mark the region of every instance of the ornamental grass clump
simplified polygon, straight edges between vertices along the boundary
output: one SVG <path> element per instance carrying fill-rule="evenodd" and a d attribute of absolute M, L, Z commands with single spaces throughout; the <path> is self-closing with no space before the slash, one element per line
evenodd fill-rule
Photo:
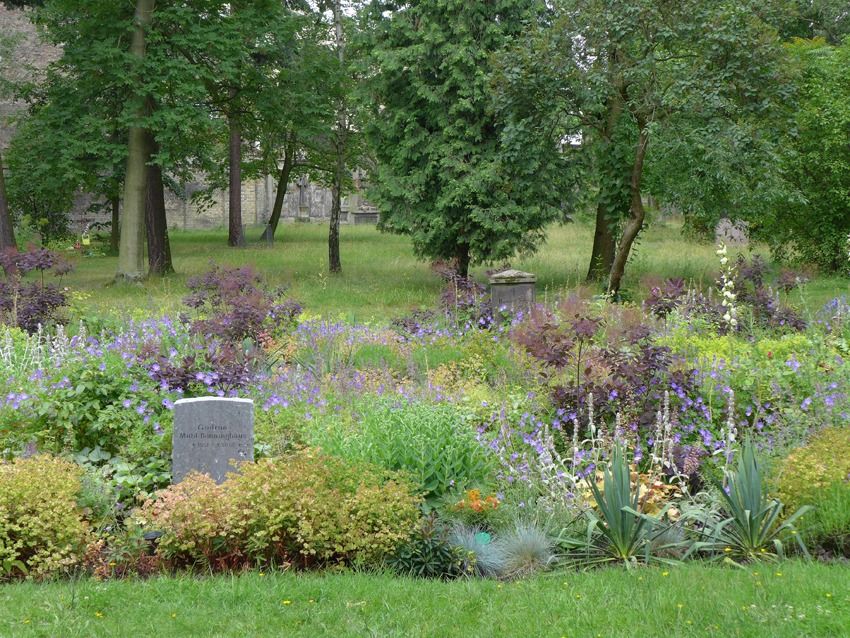
<path fill-rule="evenodd" d="M 311 450 L 304 450 L 283 458 L 242 465 L 239 472 L 219 486 L 208 477 L 195 474 L 161 492 L 156 499 L 148 501 L 134 517 L 144 528 L 163 532 L 158 549 L 162 556 L 177 566 L 201 566 L 216 569 L 233 569 L 246 565 L 292 565 L 305 568 L 338 564 L 378 564 L 410 537 L 420 516 L 419 498 L 411 484 L 399 477 L 364 464 L 352 463 Z"/>
<path fill-rule="evenodd" d="M 26 574 L 32 578 L 41 579 L 67 570 L 78 564 L 90 539 L 90 530 L 77 503 L 82 469 L 69 461 L 49 456 L 38 456 L 0 464 L 0 567 L 0 577 Z"/>

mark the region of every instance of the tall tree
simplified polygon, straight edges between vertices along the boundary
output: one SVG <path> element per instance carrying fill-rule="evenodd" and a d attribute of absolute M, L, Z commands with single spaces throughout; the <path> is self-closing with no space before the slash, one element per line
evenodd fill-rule
<path fill-rule="evenodd" d="M 370 83 L 372 111 L 367 130 L 377 166 L 370 176 L 370 196 L 381 211 L 381 230 L 411 235 L 415 252 L 422 257 L 453 259 L 461 276 L 467 276 L 470 265 L 509 258 L 519 250 L 533 250 L 543 238 L 545 225 L 559 216 L 558 195 L 553 185 L 559 166 L 527 152 L 537 139 L 527 137 L 526 118 L 511 119 L 497 112 L 500 105 L 491 88 L 497 74 L 493 57 L 535 24 L 544 5 L 532 0 L 506 0 L 495 2 L 469 2 L 462 0 L 413 2 L 373 2 L 370 8 L 375 32 L 371 55 L 375 71 Z"/>

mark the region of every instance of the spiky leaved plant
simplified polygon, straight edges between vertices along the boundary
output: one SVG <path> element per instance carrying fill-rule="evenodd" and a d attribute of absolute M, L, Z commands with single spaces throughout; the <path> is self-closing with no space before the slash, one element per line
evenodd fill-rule
<path fill-rule="evenodd" d="M 641 512 L 640 485 L 632 486 L 630 470 L 622 447 L 618 444 L 614 449 L 610 462 L 604 470 L 602 490 L 594 481 L 590 480 L 590 488 L 596 507 L 585 512 L 588 520 L 586 537 L 576 538 L 563 536 L 559 539 L 565 547 L 573 552 L 573 563 L 588 566 L 610 562 L 619 562 L 628 566 L 641 562 L 648 563 L 654 561 L 668 563 L 679 562 L 670 556 L 683 547 L 684 541 L 678 536 L 667 533 L 671 526 L 663 521 L 667 505 L 654 517 Z"/>
<path fill-rule="evenodd" d="M 808 557 L 808 552 L 793 523 L 811 507 L 804 506 L 785 520 L 781 520 L 783 505 L 779 500 L 767 496 L 763 487 L 762 474 L 753 445 L 747 442 L 738 457 L 736 470 L 727 472 L 726 485 L 715 483 L 721 498 L 721 517 L 711 517 L 704 520 L 700 532 L 704 539 L 694 545 L 693 551 L 707 552 L 715 558 L 746 561 L 770 559 L 776 559 L 784 555 L 784 540 L 789 537 L 794 538 L 802 553 Z"/>

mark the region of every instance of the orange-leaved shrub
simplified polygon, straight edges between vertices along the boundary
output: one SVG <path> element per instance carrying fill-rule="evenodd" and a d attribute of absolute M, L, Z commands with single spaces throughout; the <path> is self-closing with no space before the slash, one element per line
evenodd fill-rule
<path fill-rule="evenodd" d="M 302 567 L 344 563 L 376 564 L 410 537 L 420 516 L 420 499 L 412 483 L 397 475 L 362 464 L 356 464 L 312 450 L 303 450 L 282 458 L 241 465 L 240 472 L 218 486 L 207 476 L 191 474 L 180 483 L 162 491 L 135 514 L 135 519 L 146 528 L 162 531 L 157 552 L 176 565 L 203 565 L 218 569 L 230 569 L 249 564 L 291 564 Z"/>
<path fill-rule="evenodd" d="M 81 487 L 82 468 L 70 461 L 46 455 L 27 458 L 19 458 L 7 463 L 0 463 L 0 565 L 22 564 L 31 578 L 43 578 L 75 565 L 80 561 L 91 538 L 89 528 L 77 503 Z"/>

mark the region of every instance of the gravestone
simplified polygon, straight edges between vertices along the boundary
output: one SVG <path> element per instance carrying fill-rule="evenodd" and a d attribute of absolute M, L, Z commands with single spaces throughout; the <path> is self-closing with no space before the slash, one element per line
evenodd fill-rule
<path fill-rule="evenodd" d="M 535 303 L 536 275 L 516 270 L 506 270 L 489 276 L 491 299 L 491 305 L 494 311 L 498 311 L 502 307 L 516 311 L 521 310 L 526 311 Z"/>
<path fill-rule="evenodd" d="M 194 471 L 208 474 L 218 483 L 224 481 L 228 472 L 234 471 L 234 462 L 253 461 L 254 437 L 253 431 L 254 419 L 253 401 L 248 399 L 208 397 L 179 400 L 175 402 L 174 413 L 172 464 L 173 483 L 180 482 L 189 472 Z"/>

